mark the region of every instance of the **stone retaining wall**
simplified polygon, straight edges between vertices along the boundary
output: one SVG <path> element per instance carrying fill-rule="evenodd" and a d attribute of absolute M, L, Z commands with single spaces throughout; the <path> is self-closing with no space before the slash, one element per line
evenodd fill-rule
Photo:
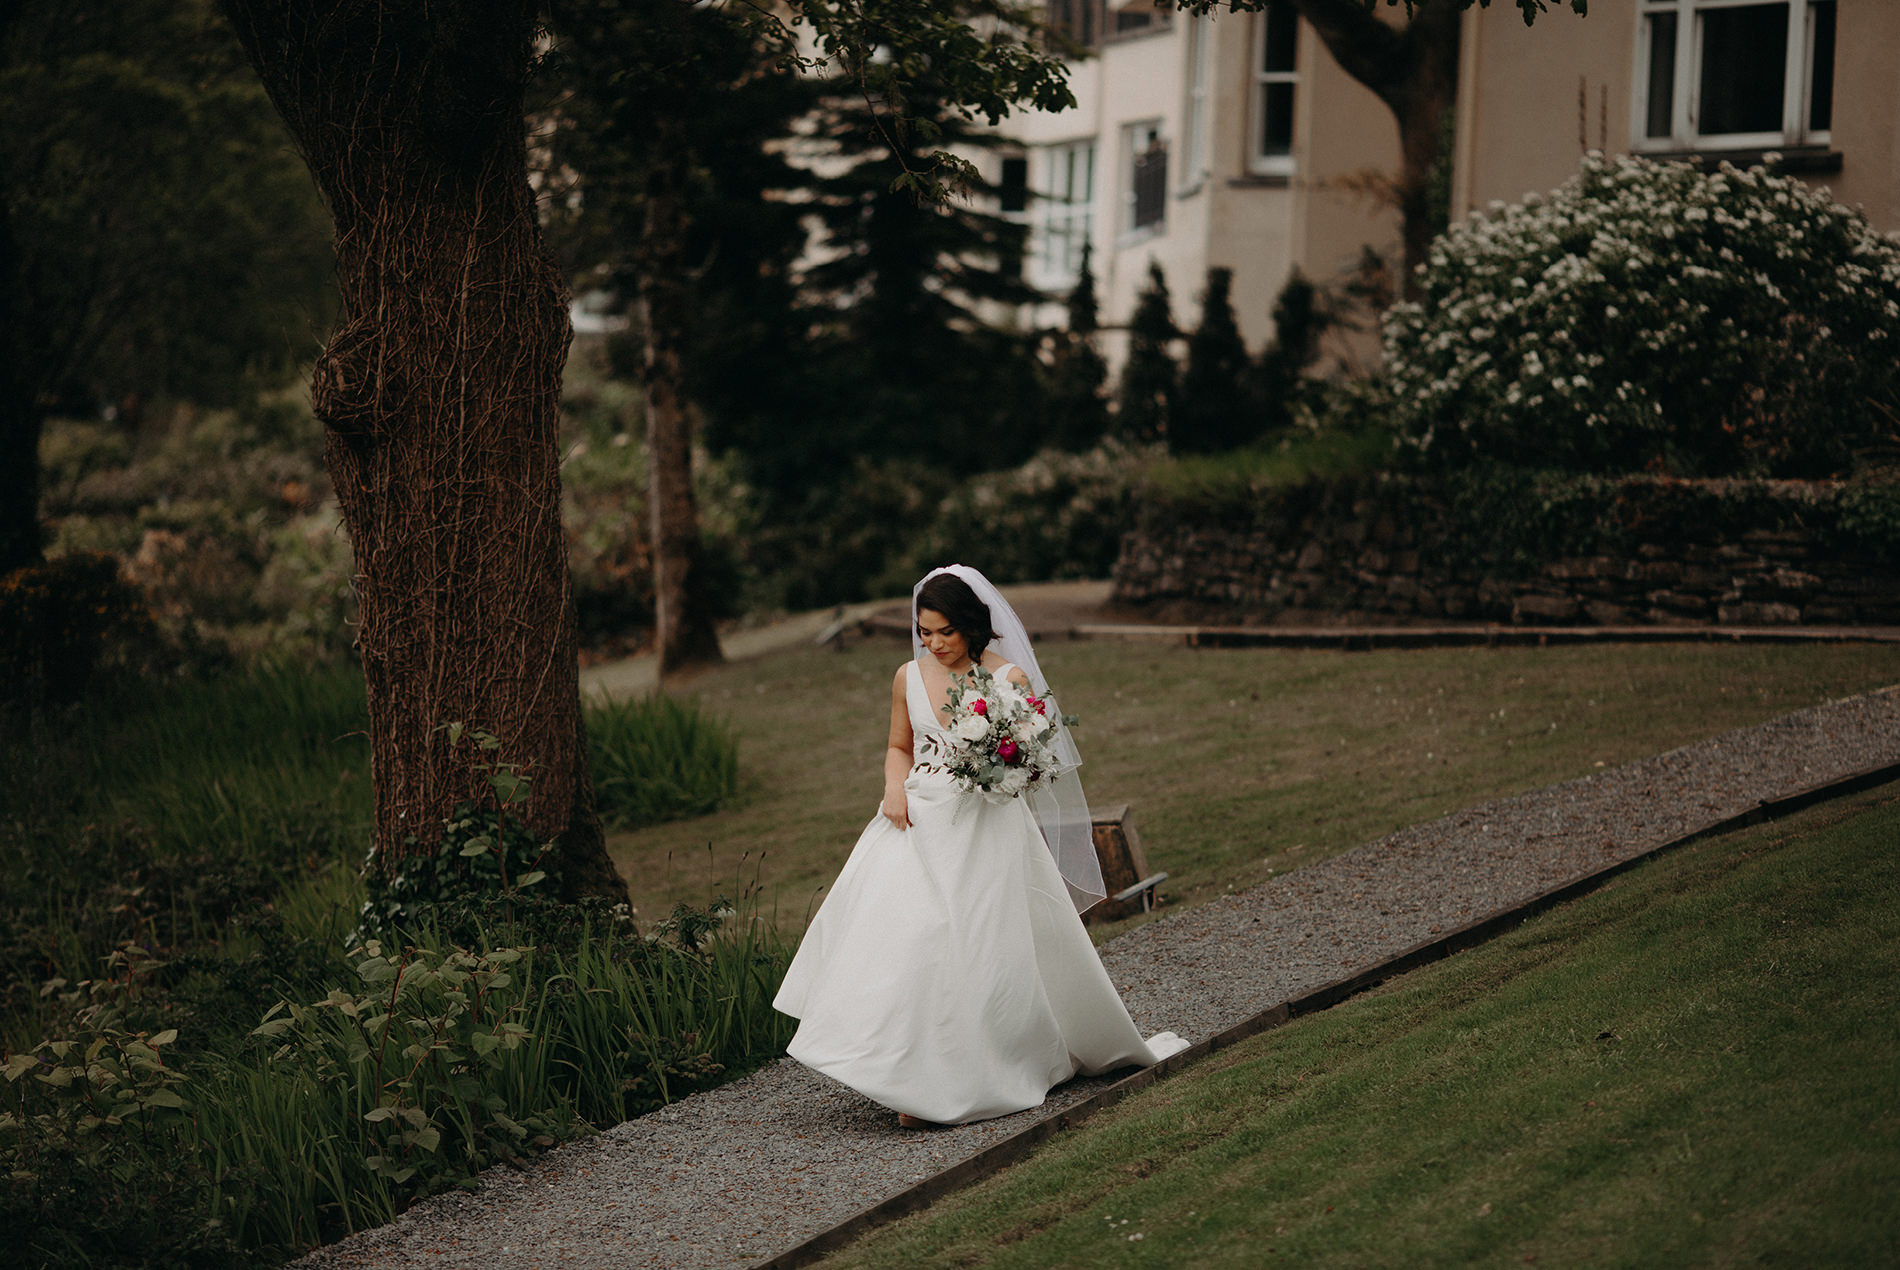
<path fill-rule="evenodd" d="M 1115 571 L 1113 604 L 1204 620 L 1224 615 L 1238 622 L 1288 621 L 1315 614 L 1353 614 L 1356 618 L 1402 623 L 1447 619 L 1522 624 L 1900 625 L 1900 569 L 1861 553 L 1843 552 L 1817 527 L 1729 530 L 1726 542 L 1676 524 L 1666 540 L 1628 542 L 1617 553 L 1559 557 L 1541 562 L 1483 560 L 1454 563 L 1433 545 L 1448 540 L 1443 509 L 1393 508 L 1383 499 L 1363 497 L 1306 498 L 1285 521 L 1247 529 L 1185 523 L 1137 530 L 1125 536 Z"/>

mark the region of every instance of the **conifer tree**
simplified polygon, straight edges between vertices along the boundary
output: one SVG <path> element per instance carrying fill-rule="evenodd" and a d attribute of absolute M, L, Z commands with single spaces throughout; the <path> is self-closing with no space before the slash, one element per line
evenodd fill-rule
<path fill-rule="evenodd" d="M 1170 297 L 1164 273 L 1158 263 L 1151 261 L 1148 284 L 1141 290 L 1131 319 L 1128 355 L 1119 381 L 1117 430 L 1127 438 L 1141 443 L 1165 439 L 1168 433 L 1171 410 L 1178 390 L 1179 368 L 1170 347 L 1180 334 L 1172 318 Z"/>
<path fill-rule="evenodd" d="M 1231 303 L 1232 270 L 1224 267 L 1209 268 L 1200 322 L 1188 341 L 1187 362 L 1174 405 L 1168 441 L 1171 449 L 1178 453 L 1209 453 L 1231 449 L 1249 439 L 1256 423 L 1249 408 L 1247 386 L 1250 364 Z"/>
<path fill-rule="evenodd" d="M 1078 280 L 1068 296 L 1068 330 L 1059 333 L 1049 374 L 1048 401 L 1049 441 L 1065 450 L 1081 451 L 1099 442 L 1108 426 L 1108 404 L 1104 389 L 1108 378 L 1106 364 L 1094 344 L 1094 334 L 1098 327 L 1098 307 L 1090 261 L 1091 247 L 1084 241 Z"/>
<path fill-rule="evenodd" d="M 801 275 L 806 298 L 820 316 L 805 354 L 824 385 L 823 424 L 784 439 L 776 470 L 755 477 L 766 491 L 797 472 L 792 489 L 803 492 L 823 485 L 860 459 L 899 458 L 944 464 L 999 466 L 1019 461 L 1033 451 L 1039 407 L 1032 344 L 1022 333 L 994 328 L 983 319 L 989 303 L 1016 307 L 1040 298 L 1019 276 L 1025 226 L 971 204 L 920 203 L 912 191 L 892 188 L 891 139 L 914 171 L 928 168 L 929 146 L 994 147 L 1002 141 L 932 100 L 937 84 L 927 77 L 915 84 L 905 109 L 937 123 L 928 145 L 918 131 L 887 136 L 859 95 L 843 84 L 819 117 L 815 143 L 832 151 L 812 182 L 807 212 L 822 229 L 821 258 Z"/>
<path fill-rule="evenodd" d="M 1304 370 L 1316 359 L 1318 339 L 1334 321 L 1321 307 L 1319 293 L 1296 269 L 1289 277 L 1271 311 L 1275 334 L 1249 369 L 1249 405 L 1256 422 L 1256 434 L 1272 433 L 1291 425 L 1294 406 L 1302 391 Z"/>

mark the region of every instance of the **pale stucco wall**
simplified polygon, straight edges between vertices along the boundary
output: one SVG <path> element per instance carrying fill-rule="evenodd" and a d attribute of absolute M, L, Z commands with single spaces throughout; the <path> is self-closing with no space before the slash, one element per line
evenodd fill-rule
<path fill-rule="evenodd" d="M 1832 147 L 1843 155 L 1843 171 L 1823 179 L 1842 202 L 1862 207 L 1873 224 L 1890 233 L 1900 233 L 1900 4 L 1892 0 L 1839 0 Z"/>
<path fill-rule="evenodd" d="M 1005 121 L 1001 131 L 1028 146 L 1094 138 L 1097 146 L 1096 199 L 1091 235 L 1103 323 L 1111 328 L 1126 324 L 1152 261 L 1161 264 L 1171 289 L 1177 323 L 1189 328 L 1197 321 L 1207 268 L 1232 268 L 1235 311 L 1246 341 L 1256 349 L 1271 336 L 1271 307 L 1293 268 L 1320 284 L 1335 283 L 1357 264 L 1366 245 L 1395 258 L 1399 240 L 1397 214 L 1371 191 L 1398 168 L 1397 128 L 1384 104 L 1340 70 L 1309 27 L 1301 26 L 1298 65 L 1301 77 L 1295 117 L 1295 176 L 1268 180 L 1249 175 L 1248 157 L 1257 15 L 1220 12 L 1209 21 L 1211 85 L 1206 179 L 1195 183 L 1184 174 L 1189 44 L 1186 18 L 1179 14 L 1167 31 L 1107 44 L 1096 58 L 1072 66 L 1070 82 L 1078 107 L 1058 114 L 1024 113 Z M 1139 235 L 1128 233 L 1123 193 L 1128 183 L 1123 126 L 1143 119 L 1159 119 L 1172 156 L 1165 230 Z M 1365 362 L 1377 342 L 1361 335 L 1332 350 L 1348 360 Z M 1112 363 L 1120 361 L 1123 340 L 1112 328 L 1102 343 Z M 1050 305 L 1032 316 L 1039 323 L 1060 322 L 1060 309 Z"/>
<path fill-rule="evenodd" d="M 1568 178 L 1585 148 L 1600 148 L 1613 155 L 1631 152 L 1640 19 L 1637 0 L 1593 0 L 1587 18 L 1555 6 L 1527 28 L 1514 6 L 1498 4 L 1466 13 L 1453 204 L 1454 216 L 1484 209 L 1491 200 L 1518 201 L 1528 192 L 1549 190 Z M 1889 232 L 1900 231 L 1900 3 L 1895 0 L 1838 0 L 1838 34 L 1831 148 L 1842 155 L 1842 171 L 1805 178 L 1830 190 L 1841 201 L 1862 206 L 1873 224 Z"/>

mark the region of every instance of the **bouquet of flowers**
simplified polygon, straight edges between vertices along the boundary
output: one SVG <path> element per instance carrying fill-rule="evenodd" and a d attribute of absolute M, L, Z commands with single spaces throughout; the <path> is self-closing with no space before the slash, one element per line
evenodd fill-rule
<path fill-rule="evenodd" d="M 1066 769 L 1052 748 L 1057 722 L 1072 725 L 1076 717 L 1059 715 L 1052 699 L 995 676 L 979 665 L 966 674 L 952 676 L 948 697 L 950 751 L 945 766 L 965 791 L 978 792 L 997 800 L 1017 797 L 1037 783 L 1055 780 Z"/>

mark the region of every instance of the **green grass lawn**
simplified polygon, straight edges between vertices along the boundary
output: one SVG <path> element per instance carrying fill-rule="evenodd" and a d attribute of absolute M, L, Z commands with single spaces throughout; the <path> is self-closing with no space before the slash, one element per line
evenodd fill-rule
<path fill-rule="evenodd" d="M 1900 794 L 1890 788 L 1779 823 L 1682 848 L 1491 943 L 1221 1053 L 1099 1115 L 1021 1164 L 869 1237 L 825 1263 L 840 1266 L 1429 1266 L 1894 1265 L 1900 1250 L 1900 858 Z"/>
<path fill-rule="evenodd" d="M 1063 709 L 1080 714 L 1085 786 L 1094 805 L 1131 803 L 1152 867 L 1169 872 L 1172 902 L 1193 904 L 1464 806 L 1620 764 L 1818 702 L 1900 682 L 1900 646 L 1665 645 L 1359 652 L 1196 649 L 1055 641 L 1040 652 Z M 857 644 L 844 653 L 810 649 L 726 666 L 704 675 L 689 689 L 733 724 L 741 743 L 742 799 L 729 811 L 610 838 L 642 914 L 649 918 L 750 877 L 762 852 L 761 878 L 782 919 L 801 922 L 817 891 L 834 877 L 879 800 L 891 674 L 907 650 L 892 640 Z"/>

